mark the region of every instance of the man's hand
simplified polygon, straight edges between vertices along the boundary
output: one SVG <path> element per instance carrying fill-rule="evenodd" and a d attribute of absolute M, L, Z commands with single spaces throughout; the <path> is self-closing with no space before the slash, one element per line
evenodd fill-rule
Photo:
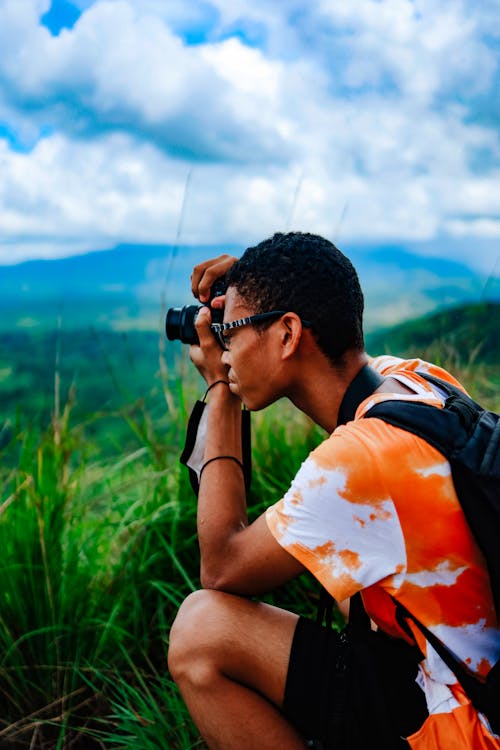
<path fill-rule="evenodd" d="M 198 313 L 195 324 L 199 340 L 199 345 L 191 345 L 190 350 L 190 358 L 209 386 L 217 380 L 227 380 L 228 367 L 223 364 L 221 359 L 223 352 L 210 329 L 211 317 L 210 309 L 207 307 L 201 307 Z"/>
<path fill-rule="evenodd" d="M 191 276 L 191 284 L 193 295 L 203 303 L 209 300 L 211 287 L 215 280 L 225 275 L 238 258 L 227 254 L 223 254 L 216 258 L 205 261 L 195 266 Z M 214 305 L 217 307 L 223 306 L 218 297 L 218 304 Z"/>

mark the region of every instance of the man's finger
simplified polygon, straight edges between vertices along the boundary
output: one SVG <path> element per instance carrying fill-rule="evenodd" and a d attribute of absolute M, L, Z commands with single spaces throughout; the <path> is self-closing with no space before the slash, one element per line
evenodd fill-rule
<path fill-rule="evenodd" d="M 205 261 L 197 265 L 193 270 L 191 277 L 191 285 L 194 296 L 203 302 L 208 300 L 210 296 L 210 290 L 215 280 L 225 275 L 230 268 L 236 262 L 237 258 L 227 254 L 223 254 L 216 258 Z"/>
<path fill-rule="evenodd" d="M 211 321 L 211 313 L 209 308 L 205 306 L 202 306 L 199 311 L 196 318 L 195 322 L 195 326 L 201 346 L 207 339 L 208 341 L 208 337 L 212 337 L 212 333 L 209 328 Z"/>
<path fill-rule="evenodd" d="M 214 297 L 214 298 L 210 304 L 211 308 L 213 309 L 217 309 L 222 310 L 225 306 L 225 302 L 226 294 L 218 296 Z"/>

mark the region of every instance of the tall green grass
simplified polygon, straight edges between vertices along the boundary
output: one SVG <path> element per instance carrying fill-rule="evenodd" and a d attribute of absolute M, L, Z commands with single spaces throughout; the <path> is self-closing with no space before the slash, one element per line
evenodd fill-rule
<path fill-rule="evenodd" d="M 189 409 L 203 386 L 182 364 L 172 373 L 163 364 L 161 378 L 150 399 L 142 399 L 111 413 L 104 411 L 73 419 L 78 395 L 73 385 L 62 398 L 57 372 L 52 422 L 41 429 L 23 412 L 0 436 L 0 747 L 47 750 L 55 748 L 142 750 L 202 747 L 165 665 L 169 630 L 178 607 L 187 594 L 198 587 L 198 550 L 195 531 L 195 502 L 185 470 L 178 462 Z M 254 473 L 250 500 L 252 517 L 280 496 L 309 450 L 323 438 L 322 432 L 285 402 L 253 417 Z M 317 596 L 316 584 L 306 576 L 269 596 L 268 600 L 304 613 L 313 613 Z M 471 391 L 477 387 L 469 377 Z"/>
<path fill-rule="evenodd" d="M 30 422 L 30 415 L 20 414 L 2 439 L 0 475 L 0 581 L 0 748 L 133 748 L 137 750 L 198 747 L 200 742 L 165 666 L 169 631 L 177 609 L 187 594 L 199 587 L 194 498 L 185 469 L 178 463 L 189 409 L 203 386 L 181 366 L 175 373 L 163 372 L 162 387 L 146 407 L 144 399 L 113 413 L 91 413 L 85 421 L 73 419 L 76 392 L 73 385 L 63 400 L 56 370 L 55 404 L 51 423 L 41 430 Z M 292 410 L 279 405 L 254 420 L 255 466 L 253 485 L 253 514 L 283 493 L 289 478 L 320 435 Z M 274 594 L 274 600 L 310 611 L 314 585 L 308 583 Z M 113 444 L 115 423 L 120 437 L 128 426 L 127 450 Z M 96 430 L 99 420 L 108 433 Z"/>

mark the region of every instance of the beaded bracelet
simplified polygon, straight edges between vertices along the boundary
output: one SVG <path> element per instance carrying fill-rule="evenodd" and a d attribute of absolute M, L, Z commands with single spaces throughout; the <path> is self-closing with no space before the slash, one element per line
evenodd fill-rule
<path fill-rule="evenodd" d="M 204 470 L 209 464 L 215 461 L 223 459 L 231 460 L 237 463 L 240 467 L 242 471 L 244 471 L 244 467 L 242 462 L 234 456 L 230 455 L 219 455 L 221 456 L 216 456 L 209 459 L 203 464 L 200 470 L 199 475 L 199 480 L 201 480 L 201 477 Z"/>
<path fill-rule="evenodd" d="M 207 396 L 211 389 L 215 387 L 216 385 L 221 383 L 226 384 L 229 388 L 229 382 L 225 380 L 221 379 L 214 381 L 207 389 L 203 398 L 203 401 L 205 401 Z"/>

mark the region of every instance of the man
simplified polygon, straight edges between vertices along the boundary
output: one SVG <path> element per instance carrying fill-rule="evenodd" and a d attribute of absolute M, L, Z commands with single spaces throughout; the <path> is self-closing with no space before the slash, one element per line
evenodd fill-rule
<path fill-rule="evenodd" d="M 226 256 L 195 267 L 192 279 L 194 295 L 206 303 L 213 280 L 227 272 L 227 294 L 213 305 L 224 305 L 224 325 L 210 329 L 210 309 L 201 308 L 196 324 L 200 345 L 191 347 L 191 358 L 209 386 L 208 427 L 198 501 L 198 529 L 203 590 L 191 595 L 181 607 L 171 632 L 169 666 L 194 720 L 210 749 L 304 748 L 311 739 L 328 745 L 331 714 L 339 711 L 347 716 L 354 693 L 346 698 L 336 679 L 343 641 L 331 631 L 288 612 L 251 599 L 309 570 L 339 603 L 362 591 L 364 606 L 377 627 L 403 645 L 408 636 L 396 622 L 393 596 L 439 637 L 472 671 L 484 676 L 500 656 L 500 637 L 485 564 L 466 524 L 452 485 L 448 464 L 438 452 L 420 438 L 378 420 L 361 418 L 373 403 L 392 398 L 424 401 L 440 408 L 445 395 L 415 372 L 424 370 L 457 385 L 448 372 L 423 362 L 381 357 L 369 363 L 385 377 L 374 393 L 360 404 L 354 420 L 337 428 L 339 410 L 349 385 L 370 360 L 364 350 L 362 327 L 363 299 L 357 276 L 349 260 L 331 243 L 316 235 L 280 233 L 244 253 L 240 261 Z M 285 496 L 249 526 L 241 461 L 241 401 L 250 410 L 260 410 L 284 396 L 322 427 L 330 436 L 306 459 Z M 403 700 L 393 711 L 395 737 L 408 737 L 407 746 L 419 749 L 500 748 L 500 742 L 473 708 L 453 675 L 415 627 L 409 624 L 423 657 L 411 701 Z M 396 684 L 391 700 L 407 687 Z M 341 719 L 362 723 L 362 716 Z M 383 746 L 374 734 L 373 747 Z"/>

